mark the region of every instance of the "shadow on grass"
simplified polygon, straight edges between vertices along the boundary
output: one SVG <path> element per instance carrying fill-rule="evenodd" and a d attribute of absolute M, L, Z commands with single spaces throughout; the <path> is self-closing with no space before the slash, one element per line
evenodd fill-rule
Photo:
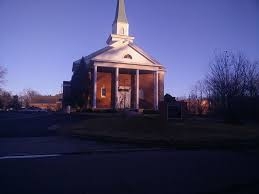
<path fill-rule="evenodd" d="M 107 139 L 113 141 L 118 141 L 130 143 L 130 142 L 137 143 L 149 143 L 155 145 L 181 146 L 183 147 L 187 146 L 198 147 L 220 147 L 236 145 L 242 146 L 248 146 L 259 147 L 259 128 L 257 124 L 243 125 L 232 125 L 210 120 L 191 120 L 177 121 L 175 120 L 167 122 L 162 121 L 158 116 L 139 116 L 129 117 L 119 116 L 121 117 L 105 118 L 100 118 L 82 121 L 72 125 L 62 127 L 63 130 L 72 132 L 70 133 L 79 137 L 93 137 L 101 139 Z"/>

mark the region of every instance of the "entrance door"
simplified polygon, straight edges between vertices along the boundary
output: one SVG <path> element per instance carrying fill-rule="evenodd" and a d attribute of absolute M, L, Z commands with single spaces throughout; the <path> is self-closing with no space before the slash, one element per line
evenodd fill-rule
<path fill-rule="evenodd" d="M 118 108 L 121 109 L 126 109 L 131 107 L 131 91 L 130 87 L 125 87 L 121 86 L 120 88 L 119 86 L 118 95 Z"/>

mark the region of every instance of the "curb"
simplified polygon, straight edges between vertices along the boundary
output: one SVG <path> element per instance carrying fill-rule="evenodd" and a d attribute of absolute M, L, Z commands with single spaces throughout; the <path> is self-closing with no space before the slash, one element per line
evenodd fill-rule
<path fill-rule="evenodd" d="M 258 150 L 259 148 L 259 140 L 257 139 L 245 140 L 214 140 L 207 142 L 209 141 L 195 141 L 191 142 L 183 141 L 176 141 L 172 139 L 171 141 L 155 140 L 134 140 L 127 138 L 122 138 L 107 136 L 90 135 L 86 135 L 72 134 L 72 137 L 97 141 L 104 142 L 116 143 L 133 145 L 140 146 L 144 148 L 155 148 L 162 149 L 169 148 L 167 149 L 192 150 L 220 150 L 224 149 L 229 150 L 249 150 L 253 149 Z"/>

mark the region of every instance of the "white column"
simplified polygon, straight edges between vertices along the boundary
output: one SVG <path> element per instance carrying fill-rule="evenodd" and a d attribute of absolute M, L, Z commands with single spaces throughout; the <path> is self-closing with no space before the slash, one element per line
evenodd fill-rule
<path fill-rule="evenodd" d="M 158 81 L 159 77 L 159 72 L 157 71 L 155 72 L 154 73 L 154 109 L 157 110 L 158 110 L 158 85 L 159 79 Z"/>
<path fill-rule="evenodd" d="M 93 76 L 94 80 L 92 81 L 94 81 L 93 86 L 94 84 L 93 91 L 93 109 L 96 109 L 96 102 L 97 88 L 97 65 L 94 65 L 94 75 Z"/>
<path fill-rule="evenodd" d="M 139 109 L 139 70 L 136 70 L 135 84 L 136 92 L 136 97 L 135 102 L 136 102 L 135 106 L 137 106 L 134 108 Z"/>
<path fill-rule="evenodd" d="M 120 68 L 116 67 L 115 74 L 115 109 L 119 108 L 118 107 L 118 95 L 119 81 L 119 69 Z"/>

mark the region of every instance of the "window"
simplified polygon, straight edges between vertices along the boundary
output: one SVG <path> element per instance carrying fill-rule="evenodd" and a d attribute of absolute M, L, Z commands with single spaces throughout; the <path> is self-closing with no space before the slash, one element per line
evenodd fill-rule
<path fill-rule="evenodd" d="M 127 59 L 132 59 L 132 56 L 128 54 L 123 57 Z"/>
<path fill-rule="evenodd" d="M 106 97 L 106 88 L 103 86 L 101 89 L 101 97 L 104 98 Z"/>

